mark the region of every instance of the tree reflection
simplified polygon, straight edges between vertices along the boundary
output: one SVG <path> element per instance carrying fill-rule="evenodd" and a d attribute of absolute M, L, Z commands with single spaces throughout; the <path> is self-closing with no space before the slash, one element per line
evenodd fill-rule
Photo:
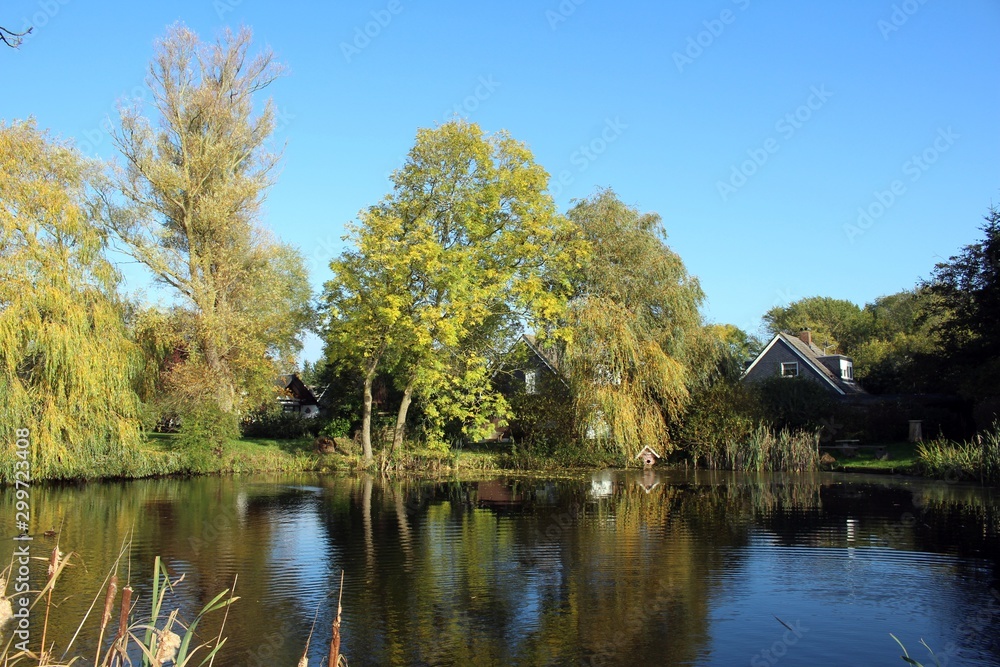
<path fill-rule="evenodd" d="M 989 591 L 999 589 L 998 500 L 988 491 L 955 485 L 868 478 L 850 483 L 834 475 L 744 475 L 713 471 L 682 473 L 637 470 L 550 479 L 524 477 L 461 481 L 386 480 L 378 477 L 214 478 L 42 487 L 33 490 L 38 530 L 62 526 L 59 544 L 82 554 L 78 566 L 60 582 L 61 604 L 52 611 L 56 642 L 65 647 L 128 535 L 133 546 L 118 573 L 123 585 L 129 576 L 144 610 L 153 558 L 158 553 L 173 573 L 186 576 L 169 601 L 189 616 L 240 575 L 226 630 L 231 642 L 215 662 L 218 666 L 296 664 L 317 608 L 320 612 L 309 660 L 319 664 L 328 641 L 342 569 L 345 573 L 343 645 L 351 664 L 692 664 L 721 660 L 715 615 L 743 578 L 757 576 L 753 560 L 761 544 L 825 555 L 802 558 L 798 575 L 831 583 L 830 598 L 816 598 L 815 604 L 838 604 L 852 593 L 860 605 L 885 554 L 908 553 L 927 562 L 920 575 L 950 602 L 928 611 L 986 665 L 1000 657 L 991 637 L 1000 636 L 1000 598 L 994 603 Z M 86 647 L 96 634 L 96 617 L 84 628 L 77 645 Z M 14 497 L 10 492 L 0 495 L 0 507 L 12 516 Z M 206 638 L 218 632 L 218 619 L 209 619 L 202 630 Z M 37 537 L 38 555 L 55 543 Z"/>

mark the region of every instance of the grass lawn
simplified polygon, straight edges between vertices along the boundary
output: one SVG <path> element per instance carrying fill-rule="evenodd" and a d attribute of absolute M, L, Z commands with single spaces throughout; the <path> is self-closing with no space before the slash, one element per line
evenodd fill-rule
<path fill-rule="evenodd" d="M 312 438 L 285 440 L 262 438 L 241 438 L 228 441 L 220 458 L 211 458 L 207 466 L 200 468 L 198 472 L 217 473 L 237 473 L 287 471 L 293 472 L 319 469 L 323 467 L 320 456 L 314 453 Z M 176 473 L 190 472 L 192 467 L 185 452 L 178 450 L 176 442 L 178 435 L 166 433 L 151 433 L 147 435 L 148 454 L 170 459 L 169 467 Z"/>
<path fill-rule="evenodd" d="M 898 442 L 894 443 L 863 443 L 867 445 L 877 445 L 886 447 L 889 454 L 889 460 L 877 460 L 874 449 L 862 449 L 853 457 L 847 457 L 840 453 L 830 452 L 838 461 L 833 467 L 834 471 L 855 472 L 900 473 L 907 473 L 914 472 L 918 461 L 916 449 L 917 444 L 906 442 Z"/>
<path fill-rule="evenodd" d="M 244 473 L 286 471 L 290 472 L 344 470 L 358 470 L 363 468 L 359 446 L 353 444 L 346 453 L 319 454 L 314 451 L 314 438 L 307 437 L 298 439 L 240 438 L 228 442 L 220 459 L 212 458 L 207 466 L 200 467 L 197 472 L 210 473 Z M 448 472 L 497 470 L 503 467 L 503 461 L 498 452 L 485 449 L 459 449 L 448 452 L 423 448 L 413 448 L 408 442 L 401 452 L 397 452 L 395 469 L 419 472 L 444 473 Z M 146 459 L 155 459 L 154 474 L 189 473 L 192 468 L 186 453 L 177 448 L 177 434 L 150 433 L 147 437 Z M 381 447 L 376 447 L 376 460 L 378 464 Z"/>

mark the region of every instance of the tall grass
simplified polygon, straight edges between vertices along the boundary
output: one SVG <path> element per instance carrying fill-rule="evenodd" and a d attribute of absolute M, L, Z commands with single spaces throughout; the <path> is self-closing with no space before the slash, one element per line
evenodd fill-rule
<path fill-rule="evenodd" d="M 80 633 L 97 608 L 101 617 L 95 621 L 99 627 L 96 645 L 88 650 L 76 648 L 75 653 L 90 652 L 95 667 L 160 667 L 165 664 L 174 667 L 212 667 L 215 657 L 227 642 L 224 633 L 230 605 L 240 599 L 233 594 L 237 583 L 216 595 L 187 624 L 180 621 L 180 608 L 169 610 L 167 595 L 184 580 L 184 574 L 173 579 L 158 555 L 155 559 L 150 599 L 142 613 L 133 598 L 134 590 L 128 581 L 122 589 L 119 603 L 118 567 L 131 546 L 127 541 L 67 646 L 57 648 L 54 643 L 46 641 L 49 628 L 49 613 L 60 578 L 75 554 L 62 554 L 57 543 L 50 557 L 46 583 L 34 596 L 29 607 L 44 606 L 40 648 L 24 650 L 14 643 L 18 636 L 12 632 L 8 635 L 5 630 L 15 620 L 12 611 L 13 594 L 8 598 L 6 587 L 13 565 L 0 572 L 0 654 L 0 665 L 7 667 L 18 665 L 35 665 L 49 667 L 69 667 L 82 660 L 80 656 L 68 658 Z M 325 667 L 346 667 L 347 660 L 340 652 L 341 603 L 338 598 L 337 612 L 332 628 L 335 641 Z M 195 631 L 206 616 L 223 610 L 224 614 L 218 635 L 199 643 Z M 315 618 L 298 667 L 308 667 L 308 649 L 315 625 Z M 63 655 L 56 657 L 56 650 L 61 650 Z M 344 588 L 341 575 L 341 595 Z M 103 606 L 97 606 L 103 596 Z M 117 603 L 117 619 L 114 612 Z"/>
<path fill-rule="evenodd" d="M 721 467 L 737 471 L 755 472 L 776 471 L 802 471 L 815 470 L 818 466 L 818 455 L 819 433 L 799 430 L 793 431 L 782 429 L 776 432 L 765 424 L 758 424 L 744 439 L 728 439 L 724 445 L 722 454 Z"/>
<path fill-rule="evenodd" d="M 207 614 L 226 608 L 238 599 L 228 588 L 210 600 L 186 626 L 178 620 L 179 608 L 166 612 L 164 605 L 166 594 L 184 580 L 184 574 L 173 580 L 159 557 L 155 558 L 149 614 L 140 616 L 132 602 L 132 587 L 128 584 L 122 589 L 117 624 L 111 624 L 118 591 L 117 565 L 128 547 L 123 547 L 118 560 L 82 620 L 76 632 L 64 648 L 61 657 L 56 657 L 54 644 L 46 641 L 49 628 L 49 614 L 59 580 L 74 554 L 62 554 L 57 544 L 49 561 L 46 584 L 35 596 L 30 608 L 45 605 L 40 648 L 24 650 L 15 644 L 16 635 L 12 633 L 0 650 L 0 665 L 34 664 L 52 667 L 69 667 L 81 658 L 66 659 L 79 633 L 90 617 L 103 592 L 104 600 L 101 612 L 97 645 L 93 649 L 95 667 L 116 667 L 133 664 L 133 658 L 140 657 L 142 667 L 159 667 L 164 664 L 180 667 L 209 664 L 226 642 L 221 629 L 218 638 L 191 645 L 198 625 Z M 10 611 L 10 599 L 0 589 L 0 609 Z M 0 580 L 8 581 L 9 568 L 0 575 Z M 9 620 L 0 618 L 0 628 Z M 112 640 L 105 647 L 104 636 Z"/>
<path fill-rule="evenodd" d="M 977 481 L 983 484 L 1000 485 L 1000 422 L 994 422 L 991 428 L 977 435 L 970 441 L 959 443 L 940 438 L 920 444 L 917 450 L 920 467 L 925 475 L 952 480 L 964 480 Z"/>

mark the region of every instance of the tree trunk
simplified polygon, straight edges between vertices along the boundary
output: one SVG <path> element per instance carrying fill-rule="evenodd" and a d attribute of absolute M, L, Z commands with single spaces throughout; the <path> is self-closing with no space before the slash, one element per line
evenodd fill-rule
<path fill-rule="evenodd" d="M 363 463 L 369 466 L 373 461 L 373 457 L 371 437 L 372 389 L 372 385 L 375 377 L 377 365 L 377 359 L 370 364 L 365 375 L 363 399 L 362 430 Z"/>
<path fill-rule="evenodd" d="M 209 318 L 205 315 L 203 309 L 200 324 L 202 330 L 200 334 L 200 342 L 206 364 L 211 374 L 211 380 L 215 385 L 215 393 L 218 406 L 223 413 L 230 414 L 236 410 L 235 390 L 230 379 L 227 366 L 220 353 L 220 347 L 210 330 Z"/>
<path fill-rule="evenodd" d="M 398 412 L 392 443 L 388 458 L 392 457 L 396 450 L 402 446 L 408 409 L 411 403 L 413 388 L 413 380 L 410 381 L 405 388 Z"/>

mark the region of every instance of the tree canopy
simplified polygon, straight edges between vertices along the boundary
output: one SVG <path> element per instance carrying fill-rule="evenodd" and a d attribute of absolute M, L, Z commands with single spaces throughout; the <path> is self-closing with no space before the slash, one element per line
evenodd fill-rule
<path fill-rule="evenodd" d="M 437 435 L 446 421 L 458 420 L 470 434 L 480 433 L 490 415 L 503 412 L 503 403 L 490 387 L 488 360 L 527 321 L 555 318 L 560 313 L 568 285 L 555 267 L 570 261 L 572 247 L 568 224 L 557 214 L 547 190 L 548 174 L 535 163 L 529 149 L 503 132 L 487 136 L 476 124 L 456 121 L 420 131 L 403 167 L 392 175 L 393 191 L 380 202 L 364 211 L 348 237 L 355 245 L 330 264 L 335 275 L 325 289 L 327 345 L 355 361 L 366 377 L 362 437 L 366 461 L 370 459 L 371 383 L 380 364 L 391 366 L 404 392 L 393 442 L 398 442 L 411 396 L 420 396 Z"/>
<path fill-rule="evenodd" d="M 644 445 L 666 449 L 670 446 L 668 429 L 671 422 L 680 418 L 689 396 L 688 384 L 693 378 L 687 363 L 702 328 L 698 309 L 704 297 L 697 280 L 688 274 L 679 256 L 667 246 L 660 216 L 628 207 L 610 190 L 605 190 L 577 203 L 567 214 L 588 243 L 589 253 L 574 277 L 574 291 L 566 314 L 564 363 L 570 377 L 579 427 L 583 437 L 600 439 L 630 456 Z"/>
<path fill-rule="evenodd" d="M 92 185 L 100 176 L 99 169 L 66 145 L 50 139 L 31 121 L 0 125 L 0 273 L 0 417 L 0 434 L 4 451 L 0 480 L 13 478 L 15 431 L 28 429 L 33 478 L 79 475 L 84 467 L 103 460 L 109 472 L 140 439 L 139 401 L 133 385 L 139 363 L 138 349 L 126 336 L 122 303 L 116 291 L 120 277 L 104 256 L 105 240 L 95 224 Z"/>
<path fill-rule="evenodd" d="M 274 107 L 270 100 L 255 114 L 254 98 L 282 72 L 269 50 L 250 57 L 251 32 L 226 32 L 216 44 L 204 44 L 188 29 L 177 24 L 160 43 L 148 77 L 156 121 L 149 120 L 139 106 L 123 107 L 120 127 L 114 138 L 125 162 L 115 173 L 114 192 L 105 196 L 107 226 L 128 253 L 149 268 L 158 280 L 173 288 L 193 315 L 183 322 L 181 359 L 173 366 L 171 386 L 179 400 L 194 404 L 212 401 L 223 415 L 234 416 L 273 397 L 271 382 L 282 361 L 288 366 L 301 345 L 301 331 L 311 323 L 311 293 L 301 253 L 276 241 L 259 222 L 259 212 L 278 157 L 266 148 L 274 126 Z"/>
<path fill-rule="evenodd" d="M 996 381 L 1000 373 L 1000 333 L 997 316 L 1000 311 L 1000 210 L 993 207 L 985 217 L 985 223 L 982 227 L 983 240 L 966 246 L 946 262 L 937 264 L 930 279 L 925 282 L 925 287 L 934 298 L 929 309 L 941 319 L 934 330 L 940 335 L 948 375 L 954 385 L 962 392 L 975 397 L 1000 395 L 1000 384 Z"/>
<path fill-rule="evenodd" d="M 826 297 L 816 296 L 798 300 L 786 306 L 777 306 L 768 311 L 763 318 L 768 332 L 773 335 L 779 332 L 796 333 L 807 329 L 811 331 L 814 343 L 832 353 L 848 350 L 858 342 L 860 333 L 865 325 L 865 315 L 861 308 L 851 301 Z"/>

